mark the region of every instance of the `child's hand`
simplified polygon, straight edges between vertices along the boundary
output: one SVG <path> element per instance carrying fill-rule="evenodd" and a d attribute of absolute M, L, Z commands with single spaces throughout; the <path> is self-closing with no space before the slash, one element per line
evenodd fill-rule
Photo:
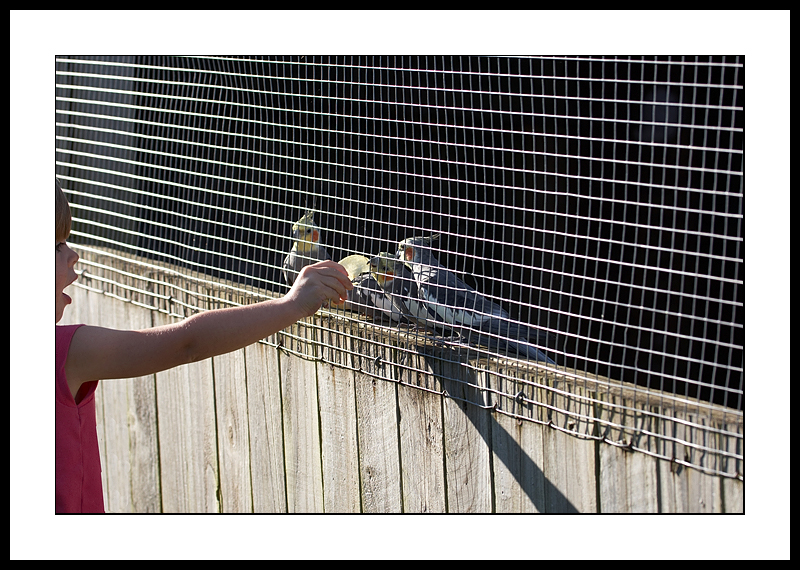
<path fill-rule="evenodd" d="M 353 285 L 349 278 L 346 269 L 339 264 L 329 260 L 304 267 L 300 272 L 297 279 L 286 297 L 295 303 L 297 308 L 301 314 L 300 318 L 314 315 L 324 303 L 338 304 L 347 301 L 347 291 L 353 289 Z"/>

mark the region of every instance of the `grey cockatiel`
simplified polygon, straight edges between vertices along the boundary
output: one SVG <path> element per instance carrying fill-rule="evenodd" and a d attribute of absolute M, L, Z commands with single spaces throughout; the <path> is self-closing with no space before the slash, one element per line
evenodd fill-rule
<path fill-rule="evenodd" d="M 292 226 L 292 237 L 294 241 L 291 249 L 284 260 L 282 274 L 287 284 L 292 287 L 299 273 L 305 266 L 331 259 L 330 255 L 320 243 L 321 232 L 319 227 L 314 222 L 314 213 L 309 211 Z"/>
<path fill-rule="evenodd" d="M 388 253 L 382 252 L 370 260 L 370 273 L 380 286 L 389 301 L 389 307 L 392 311 L 394 320 L 401 322 L 406 322 L 424 328 L 435 324 L 436 315 L 419 299 L 417 285 L 413 275 L 403 262 L 393 255 Z"/>
<path fill-rule="evenodd" d="M 544 344 L 548 337 L 547 333 L 510 320 L 510 315 L 501 307 L 481 295 L 438 262 L 431 252 L 431 242 L 438 236 L 409 238 L 399 242 L 397 256 L 410 267 L 417 285 L 419 298 L 427 308 L 427 313 L 435 316 L 436 326 L 444 326 L 457 332 L 472 344 L 479 344 L 519 357 L 555 364 L 556 363 L 532 343 Z"/>
<path fill-rule="evenodd" d="M 353 254 L 338 262 L 348 271 L 348 275 L 355 286 L 349 293 L 345 308 L 367 316 L 376 321 L 385 320 L 396 323 L 403 322 L 402 309 L 394 304 L 391 298 L 386 295 L 372 271 L 371 261 L 367 258 L 357 254 Z"/>

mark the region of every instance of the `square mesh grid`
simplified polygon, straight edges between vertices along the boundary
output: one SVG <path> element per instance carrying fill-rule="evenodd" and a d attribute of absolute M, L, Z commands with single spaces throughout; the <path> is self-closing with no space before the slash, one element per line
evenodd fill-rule
<path fill-rule="evenodd" d="M 291 225 L 311 209 L 332 259 L 396 251 L 400 239 L 440 234 L 431 252 L 462 281 L 508 312 L 508 319 L 547 333 L 546 354 L 562 368 L 603 377 L 611 384 L 721 406 L 731 413 L 743 411 L 743 57 L 276 57 L 59 57 L 56 62 L 57 173 L 73 208 L 73 241 L 79 252 L 112 251 L 122 257 L 160 265 L 196 281 L 225 288 L 232 302 L 249 302 L 287 291 L 280 267 L 291 246 Z M 339 318 L 364 321 L 357 313 L 334 312 Z"/>

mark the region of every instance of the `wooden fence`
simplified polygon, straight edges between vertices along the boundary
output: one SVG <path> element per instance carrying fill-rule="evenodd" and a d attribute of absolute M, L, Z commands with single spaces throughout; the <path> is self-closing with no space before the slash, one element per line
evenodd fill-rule
<path fill-rule="evenodd" d="M 743 478 L 719 476 L 631 448 L 659 448 L 642 441 L 664 430 L 686 425 L 662 455 L 689 459 L 716 469 L 743 473 L 743 459 L 705 458 L 704 447 L 675 443 L 675 439 L 693 441 L 687 422 L 655 422 L 652 415 L 636 412 L 660 403 L 638 398 L 622 390 L 602 396 L 609 402 L 628 399 L 625 406 L 597 405 L 598 396 L 584 397 L 593 387 L 553 375 L 545 380 L 551 391 L 531 389 L 530 370 L 522 372 L 501 360 L 489 360 L 477 367 L 405 348 L 403 339 L 358 322 L 316 316 L 296 324 L 288 333 L 232 353 L 141 378 L 100 382 L 97 392 L 98 429 L 107 512 L 344 513 L 514 513 L 743 512 Z M 112 276 L 104 267 L 126 263 L 89 251 L 81 251 L 83 276 L 70 290 L 73 300 L 60 324 L 81 323 L 133 330 L 172 322 L 203 296 L 172 274 L 153 279 L 145 270 L 118 267 Z M 707 413 L 704 420 L 714 424 L 717 441 L 741 458 L 741 438 L 723 434 L 742 434 L 741 416 Z M 503 399 L 500 394 L 523 395 Z"/>

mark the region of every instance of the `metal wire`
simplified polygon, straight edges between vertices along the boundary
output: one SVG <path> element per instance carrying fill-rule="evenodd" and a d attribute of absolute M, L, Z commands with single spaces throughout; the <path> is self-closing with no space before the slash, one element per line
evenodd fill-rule
<path fill-rule="evenodd" d="M 573 434 L 624 446 L 713 473 L 741 477 L 742 455 L 723 448 L 722 440 L 742 438 L 741 433 L 684 418 L 690 412 L 740 423 L 743 412 L 743 65 L 738 57 L 308 57 L 57 57 L 56 62 L 56 166 L 73 211 L 72 240 L 84 259 L 78 285 L 98 291 L 180 317 L 209 307 L 258 301 L 288 290 L 279 270 L 291 245 L 288 228 L 309 209 L 315 210 L 324 245 L 334 259 L 394 250 L 406 237 L 440 234 L 430 250 L 450 271 L 508 313 L 507 321 L 534 326 L 555 341 L 543 348 L 556 363 L 543 381 L 522 361 L 513 373 L 501 373 L 485 363 L 505 355 L 483 344 L 469 345 L 463 326 L 437 337 L 374 322 L 354 312 L 324 310 L 312 326 L 318 339 L 341 322 L 371 327 L 376 345 L 395 352 L 397 379 L 413 371 L 413 345 L 435 346 L 435 359 L 464 366 L 485 380 L 473 387 L 471 405 L 570 431 L 544 416 L 555 414 L 577 424 L 592 420 L 594 431 Z M 282 343 L 280 349 L 322 361 L 335 348 L 334 364 L 372 375 L 356 365 L 358 336 L 341 332 L 341 344 L 310 355 Z M 642 413 L 660 429 L 638 428 L 547 401 L 568 396 L 575 405 L 610 408 L 620 414 Z M 677 444 L 713 454 L 719 462 L 703 463 L 664 451 Z M 667 434 L 669 425 L 701 430 L 709 444 Z M 573 383 L 578 392 L 562 392 L 551 379 Z M 503 382 L 518 386 L 523 396 L 497 388 Z M 417 387 L 459 399 L 445 388 Z M 622 394 L 629 400 L 610 403 L 611 394 Z M 633 444 L 643 438 L 656 444 Z"/>

